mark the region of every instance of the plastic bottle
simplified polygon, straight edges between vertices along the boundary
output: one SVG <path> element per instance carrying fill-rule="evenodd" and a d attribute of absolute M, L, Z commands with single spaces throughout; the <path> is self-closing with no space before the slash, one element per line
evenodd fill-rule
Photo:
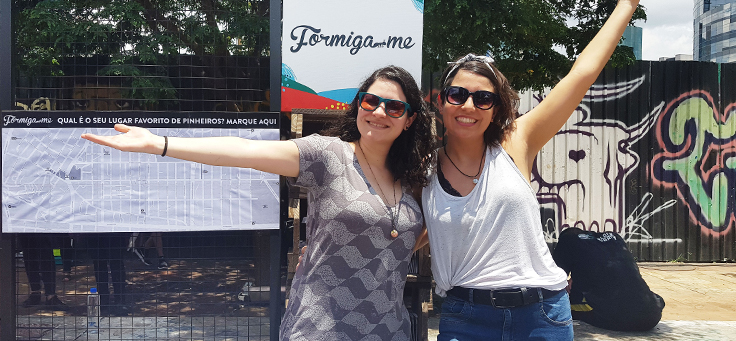
<path fill-rule="evenodd" d="M 89 293 L 87 297 L 87 314 L 88 328 L 92 328 L 96 330 L 99 326 L 100 306 L 100 298 L 96 288 L 91 288 Z"/>

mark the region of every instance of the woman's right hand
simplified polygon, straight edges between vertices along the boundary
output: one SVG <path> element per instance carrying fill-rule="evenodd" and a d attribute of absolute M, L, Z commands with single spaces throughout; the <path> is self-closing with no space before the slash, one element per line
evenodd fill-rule
<path fill-rule="evenodd" d="M 82 138 L 98 144 L 106 146 L 123 151 L 130 152 L 138 152 L 154 154 L 162 154 L 165 142 L 163 137 L 153 134 L 147 129 L 133 126 L 129 126 L 122 124 L 115 124 L 114 129 L 122 134 L 108 136 L 104 136 L 86 133 L 81 135 Z"/>

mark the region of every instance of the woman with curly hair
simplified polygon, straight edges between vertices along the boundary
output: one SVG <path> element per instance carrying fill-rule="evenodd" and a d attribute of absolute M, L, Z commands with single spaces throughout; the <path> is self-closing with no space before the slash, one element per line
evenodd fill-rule
<path fill-rule="evenodd" d="M 437 166 L 422 194 L 422 200 L 431 249 L 432 271 L 438 295 L 445 297 L 442 308 L 438 340 L 573 340 L 573 333 L 569 299 L 566 290 L 567 274 L 555 264 L 544 238 L 536 194 L 530 185 L 531 171 L 536 155 L 566 122 L 610 58 L 638 4 L 639 0 L 619 0 L 615 9 L 605 24 L 580 55 L 569 72 L 537 107 L 520 117 L 516 117 L 518 98 L 507 80 L 488 57 L 469 54 L 450 64 L 442 76 L 443 89 L 438 99 L 438 105 L 447 133 L 445 145 L 437 150 Z"/>
<path fill-rule="evenodd" d="M 403 290 L 413 249 L 423 226 L 422 212 L 411 191 L 426 184 L 426 172 L 432 161 L 430 157 L 433 140 L 430 116 L 416 82 L 405 69 L 389 65 L 376 71 L 362 83 L 346 114 L 325 136 L 317 135 L 286 141 L 254 141 L 231 137 L 197 138 L 169 138 L 157 136 L 142 128 L 116 125 L 115 129 L 123 134 L 112 136 L 81 135 L 85 139 L 121 150 L 159 154 L 212 165 L 245 167 L 296 178 L 293 183 L 308 189 L 307 239 L 310 245 L 293 280 L 289 302 L 280 328 L 280 339 L 285 340 L 409 340 L 411 336 L 409 315 L 403 301 Z"/>

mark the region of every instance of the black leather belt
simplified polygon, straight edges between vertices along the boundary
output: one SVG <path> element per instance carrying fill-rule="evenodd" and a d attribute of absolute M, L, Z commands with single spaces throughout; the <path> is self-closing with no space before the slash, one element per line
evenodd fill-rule
<path fill-rule="evenodd" d="M 471 289 L 462 287 L 454 287 L 450 290 L 446 293 L 469 302 L 478 304 L 491 305 L 497 308 L 513 308 L 523 306 L 528 304 L 540 302 L 540 290 L 542 299 L 552 298 L 563 290 L 553 291 L 541 288 L 523 288 L 496 290 Z"/>

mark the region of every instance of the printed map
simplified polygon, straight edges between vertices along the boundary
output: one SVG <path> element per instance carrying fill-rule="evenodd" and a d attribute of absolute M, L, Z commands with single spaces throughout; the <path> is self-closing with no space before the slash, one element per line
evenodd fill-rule
<path fill-rule="evenodd" d="M 67 128 L 2 128 L 2 232 L 95 232 L 182 231 L 262 229 L 277 229 L 279 221 L 279 176 L 249 169 L 210 166 L 156 155 L 122 152 L 81 139 L 80 135 L 85 132 L 103 135 L 116 133 L 113 129 L 81 127 Z M 251 139 L 278 140 L 279 129 L 171 128 L 150 128 L 154 134 L 181 137 L 236 136 Z"/>

